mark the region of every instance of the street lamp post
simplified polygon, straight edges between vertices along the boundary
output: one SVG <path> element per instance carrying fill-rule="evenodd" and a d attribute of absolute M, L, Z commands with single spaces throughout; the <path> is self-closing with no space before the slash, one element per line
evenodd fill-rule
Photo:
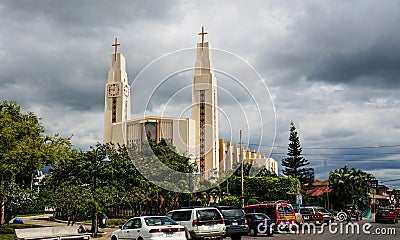
<path fill-rule="evenodd" d="M 95 196 L 96 196 L 97 180 L 98 160 L 98 151 L 99 147 L 95 148 L 95 147 L 90 146 L 90 149 L 94 149 L 95 151 L 95 157 L 93 163 L 94 170 L 93 171 L 93 196 L 96 202 L 97 200 Z M 93 234 L 93 236 L 96 236 L 98 231 L 97 220 L 97 209 L 96 211 L 92 217 L 91 231 Z M 109 160 L 107 149 L 106 148 L 106 153 L 105 157 L 101 160 L 101 162 L 107 164 L 111 162 L 110 158 Z"/>
<path fill-rule="evenodd" d="M 188 183 L 188 207 L 192 206 L 191 205 L 191 187 L 190 189 L 191 185 L 190 176 L 188 173 L 189 178 L 187 179 L 189 180 Z M 194 169 L 192 168 L 196 167 L 195 173 L 193 175 L 194 179 L 193 177 L 193 191 L 195 187 L 194 183 L 195 181 L 195 175 L 199 173 L 198 166 L 196 162 L 190 164 L 191 169 Z"/>

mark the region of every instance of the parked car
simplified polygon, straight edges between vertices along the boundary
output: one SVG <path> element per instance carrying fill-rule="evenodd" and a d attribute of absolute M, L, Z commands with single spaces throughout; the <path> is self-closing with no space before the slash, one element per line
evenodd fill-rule
<path fill-rule="evenodd" d="M 178 224 L 171 219 L 165 216 L 146 216 L 142 217 L 135 217 L 130 219 L 123 225 L 117 230 L 113 232 L 111 236 L 111 240 L 128 239 L 157 240 L 168 240 L 172 239 L 177 240 L 186 240 L 185 234 L 185 230 L 184 226 Z"/>
<path fill-rule="evenodd" d="M 323 207 L 314 207 L 315 211 L 321 213 L 323 215 L 324 223 L 329 224 L 333 222 L 334 222 L 334 218 L 333 214 Z"/>
<path fill-rule="evenodd" d="M 184 226 L 186 234 L 187 239 L 201 239 L 205 238 L 218 240 L 223 238 L 226 234 L 226 228 L 224 223 L 224 219 L 221 213 L 217 208 L 213 207 L 192 207 L 194 208 L 189 208 L 173 210 L 167 213 L 167 216 L 174 220 L 179 224 Z"/>
<path fill-rule="evenodd" d="M 300 212 L 303 216 L 304 221 L 310 223 L 312 223 L 316 225 L 321 225 L 324 221 L 324 215 L 321 213 L 317 211 L 315 207 L 300 207 Z"/>
<path fill-rule="evenodd" d="M 274 230 L 275 220 L 270 218 L 265 214 L 261 213 L 246 213 L 246 217 L 249 227 L 250 230 L 248 235 L 255 236 L 260 233 L 263 234 L 267 234 L 268 236 L 272 236 Z"/>
<path fill-rule="evenodd" d="M 398 219 L 400 218 L 400 208 L 395 208 L 394 210 L 396 214 Z"/>
<path fill-rule="evenodd" d="M 302 207 L 298 208 L 295 210 L 302 215 L 303 222 L 310 222 L 312 219 L 312 213 L 311 209 L 306 208 Z"/>
<path fill-rule="evenodd" d="M 375 215 L 375 222 L 390 222 L 397 223 L 398 221 L 397 215 L 394 209 L 384 208 L 379 208 Z"/>
<path fill-rule="evenodd" d="M 352 219 L 353 217 L 356 221 L 361 220 L 362 220 L 362 214 L 361 210 L 359 210 L 358 206 L 355 204 L 347 204 L 345 205 L 343 210 L 346 212 L 350 213 Z"/>
<path fill-rule="evenodd" d="M 241 239 L 243 235 L 247 235 L 249 232 L 249 227 L 246 219 L 244 210 L 243 209 L 239 207 L 225 206 L 218 206 L 217 208 L 219 209 L 222 214 L 223 215 L 226 228 L 226 237 L 230 237 L 233 240 L 239 240 Z"/>

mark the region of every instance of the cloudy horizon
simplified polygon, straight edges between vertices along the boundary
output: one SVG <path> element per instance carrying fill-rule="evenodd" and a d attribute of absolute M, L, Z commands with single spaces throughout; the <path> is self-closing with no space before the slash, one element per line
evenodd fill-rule
<path fill-rule="evenodd" d="M 400 22 L 400 1 L 390 0 L 379 2 L 368 0 L 342 1 L 168 1 L 76 1 L 26 0 L 0 2 L 0 18 L 2 22 L 0 29 L 0 99 L 20 103 L 22 111 L 31 111 L 40 117 L 48 135 L 58 133 L 63 137 L 71 137 L 75 147 L 85 150 L 103 139 L 104 90 L 115 36 L 122 45 L 117 50 L 126 57 L 129 84 L 132 84 L 132 117 L 141 116 L 150 94 L 160 82 L 159 76 L 175 72 L 184 65 L 189 68 L 194 65 L 195 55 L 190 51 L 159 66 L 153 65 L 147 78 L 140 80 L 139 73 L 157 58 L 184 49 L 192 49 L 201 38 L 197 34 L 203 25 L 208 33 L 205 37 L 213 48 L 213 60 L 219 85 L 219 106 L 226 116 L 220 119 L 220 137 L 237 141 L 240 127 L 245 131 L 246 144 L 265 153 L 270 153 L 275 134 L 271 127 L 276 119 L 276 136 L 272 156 L 280 162 L 287 152 L 290 121 L 295 122 L 304 155 L 315 169 L 316 178 L 325 179 L 332 170 L 348 165 L 372 173 L 386 186 L 400 188 L 400 177 L 400 122 L 398 118 L 400 111 L 400 33 L 398 26 Z M 187 105 L 191 103 L 190 95 L 191 71 L 187 70 L 167 80 L 151 99 L 147 114 L 157 114 L 166 98 L 169 102 L 166 114 L 188 116 Z M 238 104 L 246 114 L 244 119 L 234 115 Z M 232 80 L 225 72 L 239 79 L 236 84 Z M 251 114 L 261 108 L 261 115 Z M 253 66 L 255 73 L 245 72 Z M 261 83 L 267 86 L 268 90 L 259 87 Z M 252 96 L 259 104 L 255 105 Z"/>

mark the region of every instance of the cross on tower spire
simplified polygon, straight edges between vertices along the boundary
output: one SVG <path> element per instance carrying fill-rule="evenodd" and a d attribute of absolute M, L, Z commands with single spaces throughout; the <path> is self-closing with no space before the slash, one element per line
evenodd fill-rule
<path fill-rule="evenodd" d="M 198 33 L 198 35 L 202 35 L 202 48 L 204 48 L 204 35 L 209 33 L 205 32 L 204 31 L 204 26 L 202 26 L 202 32 Z"/>
<path fill-rule="evenodd" d="M 117 36 L 115 39 L 115 43 L 111 46 L 115 47 L 115 53 L 114 51 L 115 58 L 115 62 L 117 59 L 117 49 L 119 45 L 120 47 L 120 44 L 118 42 Z"/>

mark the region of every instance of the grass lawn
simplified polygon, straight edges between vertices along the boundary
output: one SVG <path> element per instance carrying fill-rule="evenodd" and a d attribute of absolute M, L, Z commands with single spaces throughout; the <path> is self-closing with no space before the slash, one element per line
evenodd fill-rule
<path fill-rule="evenodd" d="M 30 224 L 5 224 L 1 227 L 0 228 L 0 240 L 13 240 L 14 238 L 14 229 L 29 228 L 35 227 L 39 227 L 41 226 Z"/>
<path fill-rule="evenodd" d="M 14 240 L 14 234 L 0 234 L 0 240 Z"/>

